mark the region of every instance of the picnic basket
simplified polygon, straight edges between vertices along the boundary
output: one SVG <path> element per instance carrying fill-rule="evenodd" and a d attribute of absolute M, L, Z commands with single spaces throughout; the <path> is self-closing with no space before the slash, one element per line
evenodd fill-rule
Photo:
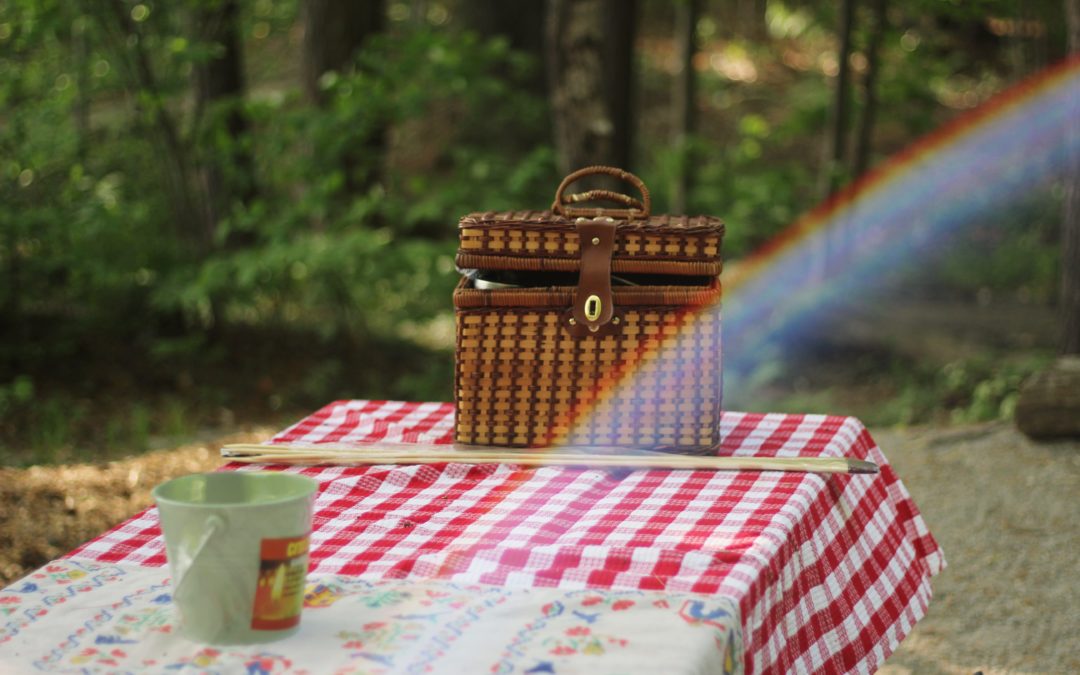
<path fill-rule="evenodd" d="M 457 265 L 463 276 L 453 295 L 456 320 L 455 377 L 455 439 L 459 444 L 528 447 L 567 445 L 594 448 L 639 448 L 694 454 L 712 453 L 718 445 L 722 385 L 719 298 L 723 223 L 716 217 L 652 215 L 649 191 L 637 176 L 613 167 L 593 166 L 571 173 L 559 184 L 550 211 L 475 212 L 460 219 Z M 636 187 L 641 199 L 606 188 L 571 194 L 566 189 L 578 179 L 611 176 Z M 583 206 L 588 202 L 614 202 L 617 206 Z"/>

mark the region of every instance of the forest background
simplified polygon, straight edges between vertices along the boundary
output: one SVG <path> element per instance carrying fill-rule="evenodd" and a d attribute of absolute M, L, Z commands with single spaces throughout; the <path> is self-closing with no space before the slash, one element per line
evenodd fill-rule
<path fill-rule="evenodd" d="M 471 211 L 547 207 L 561 175 L 586 163 L 608 163 L 630 168 L 653 188 L 655 212 L 714 214 L 726 220 L 725 257 L 733 267 L 823 200 L 935 129 L 978 109 L 1004 90 L 1065 57 L 1080 14 L 1076 0 L 837 0 L 575 0 L 409 0 L 186 0 L 182 2 L 0 0 L 0 466 L 106 460 L 257 422 L 277 426 L 338 398 L 451 400 L 456 219 Z M 1056 180 L 959 232 L 936 253 L 894 269 L 876 295 L 834 310 L 829 327 L 770 350 L 749 372 L 727 372 L 726 407 L 854 414 L 877 426 L 1010 419 L 1023 379 L 1051 363 L 1068 329 L 1061 315 L 1064 180 Z"/>

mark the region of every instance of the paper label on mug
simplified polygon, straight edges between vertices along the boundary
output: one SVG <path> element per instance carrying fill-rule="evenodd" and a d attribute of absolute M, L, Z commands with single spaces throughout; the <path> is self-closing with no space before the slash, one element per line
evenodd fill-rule
<path fill-rule="evenodd" d="M 305 536 L 296 538 L 263 539 L 261 543 L 259 576 L 255 594 L 251 626 L 252 630 L 283 630 L 298 625 L 303 604 L 305 575 L 307 570 L 309 538 Z"/>

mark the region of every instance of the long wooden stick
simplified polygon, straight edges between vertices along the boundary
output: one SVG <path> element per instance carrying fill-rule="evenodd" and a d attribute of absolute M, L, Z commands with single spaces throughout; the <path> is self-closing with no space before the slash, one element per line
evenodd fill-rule
<path fill-rule="evenodd" d="M 426 446 L 420 452 L 402 443 L 396 448 L 386 445 L 368 448 L 341 446 L 306 446 L 236 444 L 223 446 L 221 456 L 237 462 L 251 463 L 324 464 L 355 464 L 359 465 L 460 463 L 467 464 L 503 463 L 527 466 L 562 466 L 611 467 L 741 471 L 772 471 L 857 474 L 878 472 L 878 466 L 872 462 L 850 458 L 812 457 L 726 457 L 683 455 L 653 452 L 633 454 L 590 454 L 582 452 L 517 450 L 481 450 Z"/>

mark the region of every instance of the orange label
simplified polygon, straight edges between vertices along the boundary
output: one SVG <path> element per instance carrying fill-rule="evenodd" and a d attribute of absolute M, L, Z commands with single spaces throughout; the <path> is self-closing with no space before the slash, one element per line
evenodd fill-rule
<path fill-rule="evenodd" d="M 305 536 L 297 538 L 263 539 L 261 543 L 259 576 L 255 595 L 251 626 L 255 630 L 282 630 L 298 625 L 302 607 L 305 575 L 307 567 L 309 538 Z"/>

